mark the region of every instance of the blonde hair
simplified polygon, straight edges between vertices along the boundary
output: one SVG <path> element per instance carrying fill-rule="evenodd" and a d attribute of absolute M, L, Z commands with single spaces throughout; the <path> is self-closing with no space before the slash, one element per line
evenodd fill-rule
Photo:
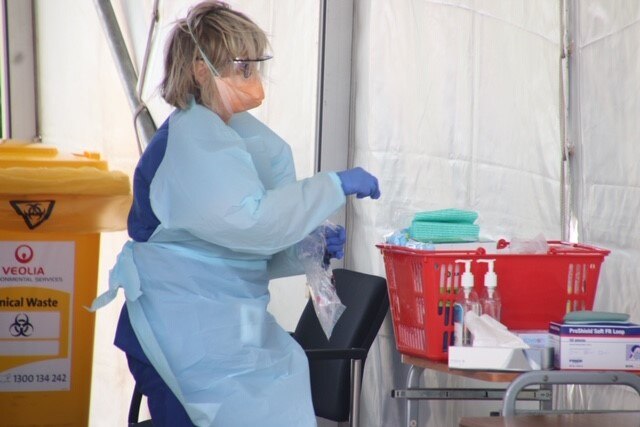
<path fill-rule="evenodd" d="M 234 58 L 258 58 L 265 54 L 269 46 L 266 34 L 247 16 L 230 8 L 226 3 L 219 1 L 205 1 L 190 8 L 186 17 L 176 21 L 168 40 L 165 52 L 164 70 L 165 74 L 160 87 L 161 93 L 166 102 L 178 108 L 185 109 L 188 105 L 190 95 L 198 102 L 212 108 L 220 102 L 213 78 L 209 78 L 201 87 L 195 79 L 194 70 L 196 60 L 202 59 L 198 46 L 220 75 L 228 74 Z"/>

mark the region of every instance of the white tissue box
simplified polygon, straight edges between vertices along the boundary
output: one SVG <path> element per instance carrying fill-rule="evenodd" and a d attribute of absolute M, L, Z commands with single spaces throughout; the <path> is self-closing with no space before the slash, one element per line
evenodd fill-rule
<path fill-rule="evenodd" d="M 448 349 L 448 367 L 454 369 L 490 370 L 507 371 L 527 371 L 553 368 L 553 350 L 551 347 L 541 348 L 527 348 L 477 347 L 450 346 Z"/>
<path fill-rule="evenodd" d="M 586 370 L 602 369 L 640 371 L 640 325 L 634 324 L 591 323 L 577 324 L 563 324 L 552 322 L 549 329 L 551 342 L 555 351 L 554 361 L 555 367 L 561 369 Z"/>

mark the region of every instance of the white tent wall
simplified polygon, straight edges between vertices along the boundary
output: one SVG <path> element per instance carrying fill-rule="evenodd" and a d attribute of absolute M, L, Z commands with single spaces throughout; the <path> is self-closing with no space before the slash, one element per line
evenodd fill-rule
<path fill-rule="evenodd" d="M 90 150 L 100 152 L 109 163 L 110 169 L 133 173 L 138 157 L 132 114 L 94 2 L 66 0 L 49 1 L 35 0 L 35 21 L 40 130 L 43 142 L 54 145 L 64 151 Z M 319 1 L 272 0 L 268 1 L 235 0 L 228 3 L 252 17 L 268 34 L 275 58 L 269 66 L 269 81 L 264 85 L 267 96 L 264 105 L 252 112 L 268 124 L 292 146 L 298 177 L 310 176 L 314 170 L 319 19 L 320 8 Z M 125 425 L 133 381 L 126 365 L 124 354 L 113 346 L 113 337 L 123 298 L 121 294 L 115 302 L 97 312 L 93 372 L 90 423 L 94 427 Z M 158 128 L 172 109 L 161 100 L 157 88 L 162 77 L 162 59 L 166 37 L 173 21 L 184 15 L 189 6 L 198 2 L 191 0 L 160 1 L 159 21 L 151 54 L 143 95 Z M 135 1 L 113 0 L 113 5 L 136 70 L 140 71 L 154 0 Z M 306 289 L 303 276 L 271 282 L 272 297 L 270 309 L 286 329 L 292 329 L 306 303 Z M 108 271 L 114 265 L 116 256 L 127 237 L 126 232 L 102 234 L 98 293 L 108 289 Z"/>
<path fill-rule="evenodd" d="M 630 313 L 632 322 L 640 322 L 640 266 L 640 226 L 636 220 L 640 201 L 640 171 L 637 164 L 640 157 L 640 126 L 637 119 L 640 115 L 640 4 L 635 1 L 590 0 L 572 2 L 574 45 L 571 100 L 569 108 L 571 120 L 571 134 L 575 142 L 576 152 L 574 165 L 576 214 L 580 239 L 611 250 L 600 276 L 595 308 L 600 310 Z M 627 389 L 617 390 L 612 388 L 577 386 L 567 388 L 561 396 L 561 402 L 583 408 L 619 407 L 638 410 L 639 405 L 637 397 Z"/>
<path fill-rule="evenodd" d="M 482 236 L 490 238 L 532 238 L 540 233 L 549 240 L 562 238 L 562 152 L 561 53 L 563 1 L 508 1 L 360 0 L 356 2 L 353 145 L 350 154 L 352 164 L 365 166 L 380 178 L 382 200 L 349 204 L 349 265 L 359 270 L 384 274 L 382 259 L 375 246 L 390 231 L 408 226 L 415 211 L 454 207 L 478 211 Z M 580 226 L 580 240 L 614 249 L 602 272 L 596 308 L 630 312 L 635 320 L 639 319 L 638 301 L 637 226 L 633 216 L 638 206 L 638 107 L 640 96 L 637 78 L 640 40 L 637 1 L 579 1 L 578 59 L 570 76 L 579 86 L 579 101 L 572 96 L 571 125 L 580 122 L 570 133 L 577 157 L 572 164 L 577 221 Z M 406 402 L 392 400 L 389 390 L 405 387 L 407 367 L 400 364 L 389 320 L 376 340 L 365 367 L 362 426 L 403 425 Z M 487 415 L 501 406 L 497 403 L 421 401 L 422 426 L 456 425 L 459 415 Z M 426 387 L 487 387 L 487 383 L 459 379 L 426 370 L 422 380 Z M 587 406 L 596 401 L 584 388 L 569 387 L 561 402 Z M 639 406 L 616 393 L 599 389 L 599 407 Z"/>
<path fill-rule="evenodd" d="M 604 310 L 617 310 L 633 313 L 635 321 L 640 321 L 640 287 L 634 285 L 640 282 L 640 266 L 636 263 L 640 256 L 640 225 L 636 219 L 640 200 L 640 170 L 637 163 L 640 158 L 640 125 L 637 119 L 640 114 L 640 3 L 632 1 L 615 2 L 603 1 L 577 2 L 578 25 L 577 29 L 576 58 L 579 75 L 575 96 L 579 106 L 576 122 L 579 152 L 578 167 L 581 172 L 577 202 L 581 239 L 601 245 L 613 251 L 608 258 L 598 291 L 597 305 Z"/>
<path fill-rule="evenodd" d="M 359 1 L 357 12 L 356 104 L 354 164 L 363 164 L 380 177 L 383 203 L 352 204 L 350 220 L 350 255 L 357 269 L 385 274 L 381 256 L 374 246 L 387 232 L 409 226 L 412 212 L 450 207 L 476 210 L 480 215 L 481 232 L 488 237 L 530 237 L 539 232 L 552 239 L 560 236 L 560 172 L 561 158 L 559 130 L 559 8 L 557 2 L 474 2 L 407 1 Z M 399 425 L 404 413 L 404 401 L 392 401 L 389 392 L 392 388 L 403 388 L 406 368 L 399 365 L 391 326 L 386 324 L 385 333 L 379 334 L 375 350 L 366 362 L 363 426 Z M 421 409 L 431 408 L 430 426 L 455 425 L 459 413 L 486 414 L 498 403 L 422 403 Z M 422 381 L 441 386 L 480 386 L 473 382 L 427 371 Z M 372 378 L 382 383 L 381 387 L 368 386 L 366 382 Z"/>

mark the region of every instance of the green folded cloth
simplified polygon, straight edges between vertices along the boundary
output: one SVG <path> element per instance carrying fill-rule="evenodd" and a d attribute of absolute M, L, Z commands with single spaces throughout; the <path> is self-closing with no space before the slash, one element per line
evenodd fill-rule
<path fill-rule="evenodd" d="M 479 226 L 474 224 L 454 223 L 445 223 L 421 221 L 413 221 L 409 230 L 410 235 L 412 239 L 423 242 L 441 243 L 470 242 L 477 241 L 479 233 Z"/>
<path fill-rule="evenodd" d="M 479 226 L 473 224 L 479 215 L 475 212 L 456 209 L 446 209 L 420 212 L 416 213 L 409 229 L 410 238 L 422 242 L 443 243 L 468 242 L 477 241 L 479 234 Z"/>
<path fill-rule="evenodd" d="M 566 314 L 563 319 L 564 323 L 582 323 L 605 322 L 627 322 L 631 316 L 625 313 L 607 312 L 584 310 L 582 311 L 573 311 Z"/>
<path fill-rule="evenodd" d="M 441 222 L 450 223 L 458 223 L 473 224 L 478 217 L 477 212 L 456 209 L 450 208 L 452 209 L 444 209 L 440 210 L 419 212 L 415 214 L 413 221 Z"/>

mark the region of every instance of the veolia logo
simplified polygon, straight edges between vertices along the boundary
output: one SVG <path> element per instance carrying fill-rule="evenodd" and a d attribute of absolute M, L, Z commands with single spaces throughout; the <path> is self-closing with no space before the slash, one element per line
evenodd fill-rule
<path fill-rule="evenodd" d="M 25 265 L 21 266 L 2 266 L 1 269 L 2 274 L 7 275 L 33 275 L 44 276 L 45 272 L 43 266 L 30 266 Z M 26 264 L 33 260 L 34 256 L 34 250 L 29 246 L 24 244 L 17 247 L 14 253 L 15 259 L 21 264 Z"/>
<path fill-rule="evenodd" d="M 34 253 L 31 247 L 27 245 L 21 245 L 16 248 L 14 255 L 16 260 L 20 263 L 23 264 L 30 262 L 33 259 Z"/>

